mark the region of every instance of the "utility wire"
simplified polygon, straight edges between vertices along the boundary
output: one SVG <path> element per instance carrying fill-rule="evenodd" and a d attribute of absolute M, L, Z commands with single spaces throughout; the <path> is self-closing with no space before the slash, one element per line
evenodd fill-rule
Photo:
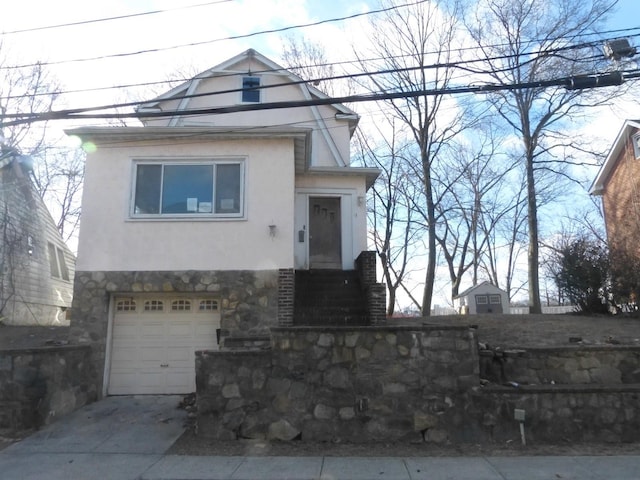
<path fill-rule="evenodd" d="M 165 13 L 196 8 L 218 4 L 231 2 L 235 0 L 218 0 L 216 1 L 167 9 L 162 9 L 118 16 L 86 20 L 61 24 L 36 27 L 10 31 L 0 32 L 0 36 L 7 35 L 31 32 L 47 30 L 83 25 L 93 24 L 98 23 L 124 19 Z"/>
<path fill-rule="evenodd" d="M 570 88 L 576 78 L 594 78 L 598 76 L 581 76 L 579 77 L 568 77 L 543 81 L 523 82 L 511 84 L 452 87 L 441 89 L 436 88 L 397 92 L 389 92 L 328 98 L 319 98 L 310 100 L 273 102 L 257 104 L 247 104 L 186 110 L 177 110 L 161 112 L 128 113 L 79 114 L 72 111 L 61 111 L 27 115 L 27 118 L 18 119 L 0 124 L 0 126 L 11 126 L 29 123 L 54 120 L 119 119 L 132 118 L 162 118 L 178 116 L 182 117 L 197 115 L 213 115 L 246 112 L 338 104 L 367 102 L 425 96 L 446 95 L 453 95 L 469 93 L 488 93 L 496 91 L 538 88 L 561 87 Z M 640 71 L 624 76 L 620 75 L 620 80 L 640 78 Z M 599 85 L 590 85 L 583 88 L 591 88 Z"/>
<path fill-rule="evenodd" d="M 177 45 L 160 48 L 146 49 L 133 52 L 127 52 L 101 56 L 48 62 L 39 62 L 28 64 L 0 67 L 0 70 L 5 69 L 16 69 L 25 68 L 43 65 L 54 65 L 101 60 L 112 58 L 119 58 L 149 53 L 154 53 L 190 47 L 205 45 L 225 41 L 243 39 L 267 34 L 284 32 L 291 30 L 310 27 L 330 23 L 339 22 L 356 18 L 385 12 L 416 5 L 430 1 L 431 0 L 418 0 L 411 3 L 403 4 L 356 14 L 313 22 L 254 32 L 246 34 L 242 34 L 216 39 Z"/>
<path fill-rule="evenodd" d="M 413 70 L 443 68 L 459 68 L 474 73 L 483 73 L 477 70 L 465 69 L 463 65 L 532 55 L 549 56 L 565 51 L 597 46 L 601 43 L 612 39 L 605 39 L 601 41 L 584 42 L 580 44 L 554 48 L 542 51 L 527 52 L 466 60 L 415 67 L 408 67 L 400 69 L 387 69 L 374 72 L 352 73 L 327 77 L 307 79 L 306 81 L 292 83 L 312 83 L 366 76 L 380 75 L 392 73 L 408 72 Z M 95 91 L 157 85 L 165 85 L 169 83 L 191 81 L 193 78 L 178 79 L 156 82 L 148 82 L 133 84 L 128 84 L 109 87 L 99 87 L 88 89 L 82 89 L 66 91 L 46 92 L 41 92 L 29 95 L 11 95 L 4 97 L 0 96 L 0 100 L 4 100 L 38 96 L 59 95 L 69 93 L 84 93 Z M 359 63 L 352 59 L 348 61 L 299 66 L 300 69 Z M 87 110 L 99 110 L 111 108 L 133 106 L 146 102 L 142 101 L 87 108 Z M 179 99 L 235 92 L 240 90 L 229 90 L 202 94 L 188 95 L 174 98 Z M 281 73 L 284 69 L 264 69 L 252 72 L 257 75 L 269 73 Z M 379 60 L 389 61 L 389 58 L 371 58 L 359 62 L 372 63 Z M 221 77 L 229 77 L 241 75 L 237 73 L 223 73 L 216 76 Z M 275 84 L 267 86 L 261 86 L 260 89 L 278 87 L 286 84 Z M 580 59 L 584 60 L 601 58 L 601 55 Z M 392 58 L 403 58 L 409 55 L 400 55 Z M 296 66 L 287 70 L 295 70 Z M 523 62 L 521 66 L 527 63 Z"/>

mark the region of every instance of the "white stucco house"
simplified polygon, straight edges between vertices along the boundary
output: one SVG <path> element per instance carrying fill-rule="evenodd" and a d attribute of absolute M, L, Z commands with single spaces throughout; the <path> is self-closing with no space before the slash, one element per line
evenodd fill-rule
<path fill-rule="evenodd" d="M 326 95 L 251 48 L 137 108 L 141 127 L 85 127 L 66 132 L 80 138 L 88 150 L 77 262 L 71 336 L 77 343 L 92 343 L 97 366 L 105 373 L 99 383 L 104 394 L 183 393 L 194 391 L 194 351 L 251 345 L 276 325 L 296 325 L 295 288 L 299 271 L 358 271 L 362 289 L 371 299 L 375 281 L 375 257 L 367 256 L 366 193 L 378 174 L 378 170 L 350 166 L 350 141 L 360 117 L 351 109 L 331 102 Z M 372 307 L 369 318 L 375 323 L 378 310 Z"/>
<path fill-rule="evenodd" d="M 467 314 L 479 314 L 494 313 L 499 314 L 506 313 L 510 313 L 510 309 L 509 300 L 507 292 L 495 286 L 487 281 L 485 281 L 475 286 L 471 287 L 457 295 L 453 300 L 454 306 L 458 313 Z"/>

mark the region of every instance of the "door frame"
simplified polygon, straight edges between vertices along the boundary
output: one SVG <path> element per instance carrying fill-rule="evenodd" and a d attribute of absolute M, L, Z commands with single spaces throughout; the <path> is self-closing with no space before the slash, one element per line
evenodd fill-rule
<path fill-rule="evenodd" d="M 354 269 L 353 221 L 352 217 L 355 210 L 354 202 L 357 197 L 357 191 L 352 189 L 296 188 L 295 193 L 294 224 L 294 268 L 305 270 L 309 269 L 309 241 L 308 237 L 309 213 L 309 198 L 314 197 L 325 197 L 340 198 L 341 208 L 341 238 L 342 270 L 350 270 Z M 304 241 L 299 240 L 304 237 Z"/>

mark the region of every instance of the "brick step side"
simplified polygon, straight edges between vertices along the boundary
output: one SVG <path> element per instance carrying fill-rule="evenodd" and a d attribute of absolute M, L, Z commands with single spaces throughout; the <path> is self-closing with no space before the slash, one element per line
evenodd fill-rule
<path fill-rule="evenodd" d="M 369 325 L 369 319 L 367 315 L 366 300 L 356 271 L 326 270 L 312 270 L 295 272 L 294 325 Z"/>

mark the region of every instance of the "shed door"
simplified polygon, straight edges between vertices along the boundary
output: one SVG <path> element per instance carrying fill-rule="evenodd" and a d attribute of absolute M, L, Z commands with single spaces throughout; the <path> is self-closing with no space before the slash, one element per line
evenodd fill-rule
<path fill-rule="evenodd" d="M 220 325 L 219 309 L 217 300 L 203 298 L 135 297 L 116 298 L 113 325 L 111 360 L 108 393 L 113 395 L 130 394 L 182 394 L 195 392 L 195 351 L 218 349 L 217 332 Z"/>
<path fill-rule="evenodd" d="M 309 268 L 342 269 L 342 250 L 341 245 L 342 241 L 341 228 L 341 201 L 340 197 L 309 197 Z"/>
<path fill-rule="evenodd" d="M 500 294 L 479 294 L 475 295 L 476 307 L 476 313 L 480 314 L 483 313 L 503 313 L 502 305 L 501 296 Z"/>

